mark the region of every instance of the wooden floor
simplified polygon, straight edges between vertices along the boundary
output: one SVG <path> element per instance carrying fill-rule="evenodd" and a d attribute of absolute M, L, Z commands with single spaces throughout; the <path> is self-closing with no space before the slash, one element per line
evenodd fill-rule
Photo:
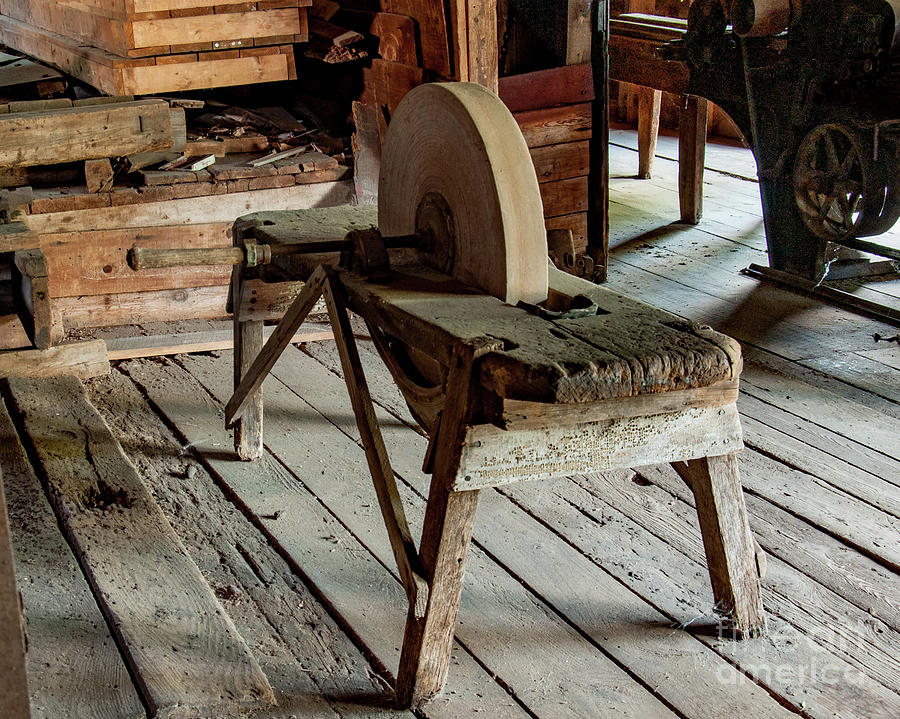
<path fill-rule="evenodd" d="M 655 466 L 482 492 L 447 691 L 423 710 L 426 717 L 705 719 L 732 717 L 897 718 L 900 714 L 900 350 L 897 329 L 739 275 L 750 262 L 766 263 L 757 189 L 747 157 L 727 148 L 710 151 L 710 164 L 730 173 L 706 172 L 706 217 L 696 229 L 668 224 L 678 216 L 673 145 L 662 137 L 653 181 L 636 181 L 635 134 L 614 131 L 610 287 L 731 334 L 742 342 L 746 361 L 739 404 L 747 447 L 739 459 L 753 530 L 769 557 L 763 597 L 770 621 L 768 637 L 737 643 L 717 632 L 692 496 L 670 468 Z M 86 382 L 84 394 L 73 384 L 12 383 L 3 390 L 16 430 L 0 416 L 3 468 L 30 641 L 29 675 L 34 717 L 243 716 L 273 718 L 410 716 L 390 708 L 390 683 L 397 666 L 406 607 L 332 343 L 325 341 L 289 348 L 266 383 L 266 456 L 261 463 L 235 462 L 221 412 L 231 388 L 231 355 L 223 352 L 118 362 L 109 377 Z M 426 480 L 420 469 L 426 445 L 369 342 L 361 342 L 363 359 L 412 524 L 421 526 Z M 57 475 L 62 458 L 98 474 L 102 496 L 82 496 Z M 122 517 L 136 512 L 160 537 L 135 545 Z M 896 299 L 900 282 L 884 282 L 858 291 Z M 41 486 L 49 486 L 70 541 L 64 540 Z M 279 706 L 266 708 L 267 695 L 256 668 L 266 676 Z M 186 553 L 202 574 L 174 570 Z M 124 569 L 103 546 L 122 547 Z M 87 566 L 87 581 L 69 545 Z M 117 440 L 134 469 L 115 452 Z"/>

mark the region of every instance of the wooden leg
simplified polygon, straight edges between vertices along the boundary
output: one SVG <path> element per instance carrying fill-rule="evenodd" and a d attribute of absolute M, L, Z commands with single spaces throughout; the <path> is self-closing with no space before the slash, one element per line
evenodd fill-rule
<path fill-rule="evenodd" d="M 479 491 L 453 492 L 446 487 L 446 476 L 436 470 L 428 500 L 420 555 L 430 582 L 429 598 L 424 616 L 418 619 L 410 606 L 405 632 L 396 689 L 398 700 L 403 707 L 417 707 L 437 695 L 442 689 L 447 676 L 465 568 L 465 561 L 472 534 Z"/>
<path fill-rule="evenodd" d="M 382 514 L 388 533 L 398 570 L 415 616 L 419 618 L 424 616 L 427 605 L 428 587 L 408 524 L 386 448 L 380 430 L 353 334 L 347 315 L 346 301 L 343 286 L 330 274 L 324 286 L 325 299 L 341 361 L 345 381 L 349 394 Z"/>
<path fill-rule="evenodd" d="M 756 548 L 750 529 L 735 454 L 672 463 L 673 467 L 689 486 L 694 494 L 717 611 L 728 618 L 737 638 L 760 636 L 765 630 L 765 617 L 762 606 Z"/>
<path fill-rule="evenodd" d="M 256 460 L 263 456 L 263 390 L 260 386 L 252 394 L 241 417 L 234 423 L 234 439 L 235 451 L 242 460 Z M 241 322 L 238 318 L 238 308 L 235 308 L 234 323 L 234 389 L 238 388 L 242 379 L 264 346 L 264 323 L 260 321 Z"/>
<path fill-rule="evenodd" d="M 47 349 L 60 340 L 64 330 L 52 313 L 49 285 L 49 275 L 45 257 L 40 249 L 18 251 L 14 255 L 14 262 L 21 276 L 21 284 L 22 300 L 26 314 L 23 323 L 37 349 Z"/>
<path fill-rule="evenodd" d="M 325 268 L 321 266 L 314 270 L 260 351 L 249 357 L 250 363 L 246 370 L 242 370 L 242 375 L 233 395 L 225 406 L 225 417 L 227 426 L 232 426 L 242 415 L 260 388 L 268 373 L 274 365 L 322 294 L 322 289 L 325 278 Z M 233 293 L 235 305 L 235 323 L 239 322 L 239 313 L 238 304 L 240 296 Z M 238 337 L 236 333 L 235 342 L 237 346 Z"/>
<path fill-rule="evenodd" d="M 657 146 L 662 92 L 652 88 L 640 86 L 638 104 L 638 140 L 639 160 L 638 179 L 650 179 Z"/>
<path fill-rule="evenodd" d="M 702 216 L 703 199 L 702 188 L 705 159 L 705 150 L 707 130 L 708 100 L 687 94 L 683 99 L 679 130 L 679 190 L 681 221 L 690 224 L 698 224 Z"/>
<path fill-rule="evenodd" d="M 438 694 L 442 689 L 447 676 L 465 568 L 465 561 L 472 534 L 478 499 L 478 491 L 455 492 L 450 490 L 459 468 L 460 454 L 466 429 L 473 378 L 472 366 L 475 356 L 475 348 L 464 345 L 455 349 L 447 385 L 447 398 L 436 443 L 434 469 L 426 510 L 420 547 L 420 557 L 430 587 L 427 606 L 423 617 L 417 617 L 411 607 L 408 615 L 398 674 L 396 692 L 400 705 L 416 707 Z"/>
<path fill-rule="evenodd" d="M 11 544 L 2 479 L 0 477 L 0 716 L 12 719 L 28 719 L 30 712 L 26 673 L 26 661 L 22 609 L 16 587 Z"/>

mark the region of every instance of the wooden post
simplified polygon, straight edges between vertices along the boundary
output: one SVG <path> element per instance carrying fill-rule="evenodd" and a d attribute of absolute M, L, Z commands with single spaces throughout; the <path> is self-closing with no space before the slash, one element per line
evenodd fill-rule
<path fill-rule="evenodd" d="M 587 253 L 594 262 L 594 281 L 601 282 L 606 280 L 608 253 L 609 231 L 608 209 L 609 199 L 608 172 L 609 104 L 609 0 L 595 0 L 593 8 L 591 58 L 594 98 L 592 105 L 592 136 L 589 142 L 588 210 L 587 217 L 588 222 Z"/>
<path fill-rule="evenodd" d="M 23 614 L 20 599 L 16 587 L 11 542 L 2 477 L 0 477 L 0 716 L 10 719 L 28 719 L 30 715 L 29 699 L 26 674 L 26 658 Z"/>
<path fill-rule="evenodd" d="M 232 270 L 231 287 L 233 322 L 233 340 L 234 346 L 233 363 L 234 373 L 233 378 L 235 391 L 239 386 L 241 381 L 264 346 L 264 323 L 260 321 L 241 321 L 240 313 L 243 282 L 246 271 L 241 265 L 236 265 Z M 263 390 L 260 386 L 252 395 L 243 414 L 234 424 L 234 444 L 235 450 L 240 459 L 247 461 L 259 459 L 263 456 Z M 233 234 L 235 247 L 241 247 L 244 233 L 237 226 Z"/>
<path fill-rule="evenodd" d="M 497 94 L 499 86 L 499 53 L 497 23 L 498 17 L 497 0 L 459 0 L 465 6 L 466 18 L 466 80 L 480 84 Z"/>
<path fill-rule="evenodd" d="M 638 94 L 638 142 L 639 160 L 638 179 L 650 179 L 657 146 L 662 92 L 655 89 L 639 85 Z"/>
<path fill-rule="evenodd" d="M 765 631 L 765 618 L 762 605 L 755 544 L 750 529 L 735 454 L 730 454 L 673 463 L 673 467 L 689 486 L 694 495 L 717 612 L 727 617 L 737 639 L 762 635 Z"/>
<path fill-rule="evenodd" d="M 454 349 L 447 385 L 447 399 L 435 444 L 434 471 L 427 503 L 420 549 L 420 555 L 430 590 L 424 617 L 416 617 L 411 606 L 407 619 L 396 689 L 398 700 L 403 706 L 418 706 L 440 693 L 447 676 L 468 548 L 472 534 L 479 491 L 454 492 L 450 489 L 458 471 L 475 378 L 472 370 L 477 351 L 474 346 L 462 344 Z"/>
<path fill-rule="evenodd" d="M 684 95 L 679 126 L 679 197 L 682 223 L 698 224 L 702 216 L 703 200 L 702 186 L 705 161 L 705 149 L 707 132 L 708 100 L 692 95 Z"/>
<path fill-rule="evenodd" d="M 62 327 L 55 323 L 52 311 L 49 284 L 49 272 L 44 254 L 39 248 L 14 252 L 14 263 L 21 277 L 22 299 L 27 316 L 23 318 L 23 324 L 30 333 L 34 346 L 38 349 L 47 349 L 62 336 Z"/>

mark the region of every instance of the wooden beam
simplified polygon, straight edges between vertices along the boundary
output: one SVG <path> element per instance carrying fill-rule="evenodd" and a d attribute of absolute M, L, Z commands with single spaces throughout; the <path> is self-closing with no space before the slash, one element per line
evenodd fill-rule
<path fill-rule="evenodd" d="M 693 491 L 696 503 L 717 612 L 724 616 L 739 638 L 759 636 L 765 632 L 765 616 L 763 612 L 756 555 L 756 545 L 751 534 L 735 454 L 727 454 L 674 463 L 673 467 Z"/>
<path fill-rule="evenodd" d="M 662 91 L 640 85 L 638 99 L 638 148 L 639 158 L 638 179 L 650 179 L 652 174 L 652 167 L 656 152 L 658 137 Z"/>
<path fill-rule="evenodd" d="M 324 294 L 339 353 L 343 374 L 366 455 L 367 461 L 399 574 L 408 598 L 413 615 L 417 618 L 425 617 L 429 590 L 414 541 L 406 519 L 402 501 L 381 433 L 350 323 L 347 315 L 346 296 L 334 274 L 329 274 L 324 286 Z"/>
<path fill-rule="evenodd" d="M 173 145 L 172 129 L 168 104 L 158 100 L 143 100 L 130 103 L 116 103 L 83 107 L 64 108 L 39 112 L 0 114 L 0 165 L 13 166 L 29 166 L 125 155 L 169 148 Z"/>
<path fill-rule="evenodd" d="M 319 267 L 309 277 L 300 293 L 280 321 L 276 330 L 254 358 L 251 365 L 246 371 L 242 370 L 240 383 L 225 408 L 226 424 L 230 425 L 235 419 L 239 418 L 273 366 L 322 294 L 326 274 L 323 267 Z"/>
<path fill-rule="evenodd" d="M 231 350 L 234 346 L 232 329 L 132 337 L 110 338 L 105 340 L 107 348 L 107 357 L 111 361 L 149 357 Z M 290 344 L 298 344 L 334 340 L 334 335 L 326 325 L 319 329 L 301 329 L 290 339 Z M 263 331 L 263 337 L 266 341 L 275 328 L 267 325 Z"/>
<path fill-rule="evenodd" d="M 101 339 L 60 345 L 42 350 L 35 349 L 15 350 L 0 353 L 0 377 L 51 377 L 66 374 L 73 375 L 81 379 L 87 379 L 108 374 L 109 364 L 106 354 L 106 345 Z"/>
<path fill-rule="evenodd" d="M 405 630 L 397 679 L 396 693 L 401 705 L 416 707 L 429 700 L 442 690 L 449 669 L 451 648 L 455 631 L 466 558 L 472 534 L 479 492 L 455 492 L 450 489 L 459 476 L 460 458 L 471 401 L 477 391 L 474 364 L 481 350 L 479 346 L 461 343 L 452 349 L 450 371 L 447 382 L 447 399 L 435 441 L 434 469 L 427 502 L 420 549 L 420 554 L 429 584 L 429 594 L 425 615 L 419 618 L 410 606 Z"/>
<path fill-rule="evenodd" d="M 27 666 L 32 679 L 30 691 L 32 701 L 41 717 L 82 716 L 95 718 L 146 719 L 146 712 L 90 588 L 66 539 L 5 406 L 0 401 L 0 464 L 3 470 L 14 555 L 25 559 L 19 571 L 28 579 L 19 583 L 27 620 L 28 645 Z M 0 621 L 0 634 L 10 624 Z M 62 596 L 65 600 L 65 611 L 59 610 Z M 0 652 L 0 664 L 10 656 Z M 4 686 L 10 674 L 3 668 Z M 4 717 L 18 717 L 6 711 Z"/>

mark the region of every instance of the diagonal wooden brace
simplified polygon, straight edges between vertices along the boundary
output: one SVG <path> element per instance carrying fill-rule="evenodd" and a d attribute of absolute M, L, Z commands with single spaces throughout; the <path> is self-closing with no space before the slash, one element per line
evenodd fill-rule
<path fill-rule="evenodd" d="M 225 408 L 226 426 L 231 427 L 236 419 L 241 416 L 256 390 L 260 387 L 266 377 L 318 300 L 322 293 L 325 276 L 325 268 L 319 265 L 312 273 L 301 291 L 282 318 L 261 351 L 245 374 Z"/>
<path fill-rule="evenodd" d="M 421 568 L 421 562 L 405 516 L 403 505 L 379 426 L 351 327 L 348 319 L 345 292 L 333 269 L 327 267 L 324 288 L 324 295 L 340 357 L 345 380 L 379 503 L 401 579 L 408 597 L 413 614 L 418 618 L 424 617 L 430 589 Z"/>

